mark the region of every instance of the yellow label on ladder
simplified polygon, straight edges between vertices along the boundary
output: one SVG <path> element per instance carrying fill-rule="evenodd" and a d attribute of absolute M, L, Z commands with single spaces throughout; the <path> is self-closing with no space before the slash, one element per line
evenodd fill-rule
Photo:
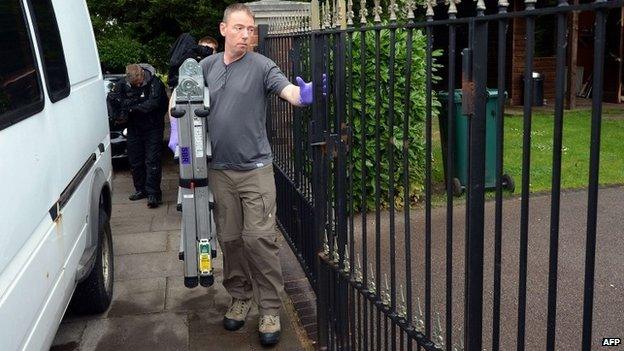
<path fill-rule="evenodd" d="M 198 262 L 199 270 L 200 274 L 204 275 L 206 274 L 210 274 L 212 270 L 211 259 L 212 259 L 211 254 L 211 246 L 209 240 L 205 239 L 201 239 L 198 245 Z"/>

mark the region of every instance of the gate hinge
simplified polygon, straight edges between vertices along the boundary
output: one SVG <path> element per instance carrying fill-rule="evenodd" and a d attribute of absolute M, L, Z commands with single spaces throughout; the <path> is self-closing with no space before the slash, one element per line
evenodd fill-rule
<path fill-rule="evenodd" d="M 462 85 L 462 115 L 466 115 L 469 116 L 475 114 L 474 98 L 475 100 L 475 85 L 473 81 L 462 80 Z"/>
<path fill-rule="evenodd" d="M 323 153 L 329 155 L 333 158 L 337 158 L 340 145 L 345 145 L 345 150 L 347 150 L 352 136 L 352 132 L 351 127 L 344 123 L 341 125 L 340 134 L 327 132 L 329 131 L 317 132 L 314 128 L 315 126 L 313 121 L 310 121 L 309 130 L 314 132 L 310 133 L 309 142 L 310 147 L 320 147 Z"/>
<path fill-rule="evenodd" d="M 472 48 L 467 48 L 462 51 L 462 111 L 462 115 L 466 115 L 469 116 L 474 114 L 475 110 L 474 102 L 475 94 L 475 86 L 474 82 L 472 78 Z M 453 92 L 449 92 L 449 94 L 453 94 Z"/>
<path fill-rule="evenodd" d="M 309 133 L 309 137 L 310 155 L 312 152 L 312 148 L 317 147 L 321 148 L 321 149 L 324 154 L 326 147 L 326 139 L 324 131 L 317 131 L 316 125 L 315 121 L 310 121 L 308 128 Z"/>
<path fill-rule="evenodd" d="M 338 154 L 340 139 L 339 135 L 334 133 L 329 133 L 327 141 L 328 141 L 327 154 L 332 158 L 337 158 Z"/>

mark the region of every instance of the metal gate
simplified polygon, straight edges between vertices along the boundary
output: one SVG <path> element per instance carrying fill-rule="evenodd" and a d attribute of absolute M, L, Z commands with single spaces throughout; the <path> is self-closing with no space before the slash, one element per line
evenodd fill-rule
<path fill-rule="evenodd" d="M 298 22 L 286 20 L 270 27 L 260 26 L 260 51 L 275 61 L 293 82 L 296 75 L 313 80 L 315 101 L 311 108 L 297 109 L 276 98 L 270 102 L 267 124 L 274 153 L 278 194 L 278 221 L 318 295 L 318 347 L 333 350 L 465 350 L 533 349 L 535 344 L 527 343 L 527 334 L 537 337 L 540 349 L 589 349 L 598 341 L 592 336 L 600 139 L 606 16 L 610 10 L 622 8 L 622 0 L 570 4 L 564 0 L 541 3 L 534 0 L 511 2 L 504 0 L 459 4 L 458 0 L 448 0 L 446 6 L 433 0 L 420 7 L 408 0 L 399 7 L 394 0 L 386 10 L 376 0 L 369 20 L 366 1 L 346 5 L 346 26 L 341 26 L 340 9 L 329 1 L 321 3 L 322 29 L 312 30 Z M 568 19 L 577 12 L 594 13 L 592 94 L 590 167 L 588 176 L 583 278 L 577 340 L 563 340 L 557 314 L 558 288 L 562 140 Z M 554 40 L 556 63 L 547 277 L 547 299 L 543 330 L 530 327 L 535 310 L 527 310 L 530 220 L 531 132 L 536 22 L 548 17 L 555 23 Z M 511 73 L 507 63 L 510 53 L 509 22 L 520 18 L 525 26 L 524 62 L 522 166 L 516 268 L 511 278 L 503 272 L 505 243 L 503 232 L 507 220 L 503 218 L 503 155 L 505 95 Z M 433 147 L 440 137 L 446 141 L 446 150 L 453 150 L 456 104 L 461 104 L 461 115 L 468 120 L 468 173 L 464 199 L 456 200 L 453 195 L 453 153 L 444 159 L 446 171 L 442 189 L 434 189 L 432 169 Z M 497 89 L 495 184 L 492 225 L 486 224 L 486 113 L 488 83 Z M 453 92 L 461 87 L 461 94 L 447 93 L 445 111 L 446 134 L 439 137 L 433 125 L 441 110 L 441 91 Z M 500 302 L 510 283 L 515 293 L 511 307 Z"/>

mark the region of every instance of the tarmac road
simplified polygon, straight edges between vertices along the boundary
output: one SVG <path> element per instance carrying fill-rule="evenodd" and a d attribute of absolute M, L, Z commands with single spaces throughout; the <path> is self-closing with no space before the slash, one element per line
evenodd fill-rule
<path fill-rule="evenodd" d="M 603 337 L 624 337 L 624 187 L 600 188 L 599 195 L 593 318 L 592 350 L 603 349 L 600 343 Z M 561 195 L 556 343 L 556 350 L 579 350 L 581 343 L 587 207 L 587 191 L 566 191 Z M 550 195 L 537 195 L 530 199 L 526 323 L 526 350 L 545 350 L 549 259 Z M 516 350 L 520 224 L 520 197 L 504 200 L 503 217 L 501 280 L 501 350 Z M 411 280 L 413 291 L 413 309 L 417 311 L 416 297 L 420 297 L 424 311 L 424 242 L 424 210 L 411 210 L 410 214 L 412 271 L 412 279 L 406 278 L 404 212 L 396 212 L 396 250 L 390 254 L 389 211 L 381 213 L 381 242 L 382 272 L 389 274 L 391 257 L 395 257 L 397 286 Z M 431 306 L 434 313 L 438 312 L 444 330 L 446 311 L 446 206 L 432 210 L 432 272 Z M 457 345 L 463 320 L 465 219 L 465 209 L 463 205 L 454 206 L 453 227 L 453 345 Z M 494 201 L 488 201 L 485 208 L 484 307 L 483 334 L 484 348 L 491 348 L 494 251 Z M 375 263 L 375 212 L 367 214 L 368 261 Z M 356 244 L 361 258 L 362 218 L 358 217 L 353 219 Z"/>

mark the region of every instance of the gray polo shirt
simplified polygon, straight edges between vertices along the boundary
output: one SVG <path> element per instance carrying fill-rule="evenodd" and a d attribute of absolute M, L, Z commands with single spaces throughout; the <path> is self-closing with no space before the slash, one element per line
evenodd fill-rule
<path fill-rule="evenodd" d="M 211 165 L 212 169 L 249 170 L 261 167 L 272 163 L 272 154 L 266 131 L 266 112 L 267 98 L 270 93 L 278 94 L 290 83 L 274 62 L 268 58 L 255 52 L 248 52 L 240 59 L 226 66 L 223 61 L 223 53 L 214 54 L 201 61 L 205 82 L 210 92 L 210 114 L 208 118 L 209 135 L 211 139 L 213 156 Z"/>

